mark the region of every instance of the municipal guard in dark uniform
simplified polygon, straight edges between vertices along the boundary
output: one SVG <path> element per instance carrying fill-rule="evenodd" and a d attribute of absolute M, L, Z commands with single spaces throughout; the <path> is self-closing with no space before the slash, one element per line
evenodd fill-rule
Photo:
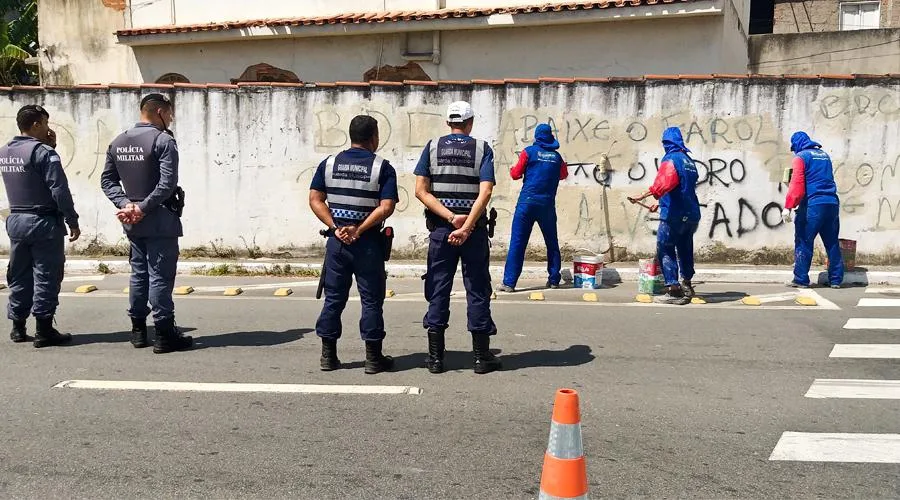
<path fill-rule="evenodd" d="M 324 305 L 316 324 L 316 333 L 322 340 L 321 370 L 328 371 L 340 368 L 336 345 L 342 333 L 341 315 L 347 302 L 352 279 L 356 278 L 361 304 L 360 334 L 365 343 L 366 354 L 365 373 L 373 374 L 392 369 L 393 359 L 382 354 L 382 345 L 385 334 L 383 315 L 386 282 L 385 265 L 386 249 L 384 236 L 381 231 L 382 224 L 393 212 L 398 199 L 396 173 L 391 164 L 375 153 L 379 145 L 378 124 L 371 116 L 359 115 L 352 120 L 349 127 L 351 148 L 326 159 L 319 164 L 310 187 L 309 204 L 318 219 L 329 227 L 331 232 L 326 245 L 326 256 L 323 272 L 325 296 Z"/>
<path fill-rule="evenodd" d="M 430 236 L 425 283 L 425 298 L 430 303 L 422 325 L 427 329 L 429 353 L 425 363 L 431 374 L 444 372 L 444 333 L 449 325 L 451 291 L 458 263 L 462 259 L 462 271 L 467 297 L 468 330 L 473 334 L 474 373 L 483 374 L 499 369 L 502 363 L 490 352 L 490 337 L 497 332 L 490 310 L 491 291 L 489 268 L 489 240 L 486 210 L 495 182 L 492 150 L 486 142 L 469 136 L 473 127 L 474 114 L 469 103 L 458 101 L 450 104 L 447 111 L 447 123 L 451 130 L 451 134 L 430 141 L 423 151 L 415 171 L 416 179 L 416 196 L 426 207 L 425 214 Z"/>
<path fill-rule="evenodd" d="M 11 340 L 17 343 L 29 341 L 25 322 L 30 314 L 36 318 L 36 330 L 33 345 L 38 348 L 71 342 L 71 334 L 58 332 L 53 326 L 64 270 L 66 225 L 69 229 L 70 242 L 77 240 L 80 235 L 78 216 L 59 155 L 55 151 L 55 133 L 48 127 L 49 113 L 40 106 L 27 104 L 18 111 L 16 121 L 21 133 L 0 149 L 0 168 L 11 212 L 6 221 L 6 228 L 10 241 L 10 256 L 7 274 L 9 290 L 8 316 L 13 322 Z"/>
<path fill-rule="evenodd" d="M 155 93 L 143 98 L 140 103 L 141 121 L 112 141 L 107 151 L 105 167 L 101 177 L 101 185 L 105 194 L 119 210 L 117 215 L 130 242 L 130 261 L 132 269 L 129 294 L 130 307 L 128 313 L 132 321 L 131 343 L 137 348 L 148 347 L 146 318 L 152 310 L 156 331 L 155 353 L 166 353 L 190 348 L 193 344 L 191 336 L 183 336 L 176 327 L 174 305 L 172 296 L 176 275 L 179 252 L 178 238 L 184 235 L 180 218 L 183 207 L 183 191 L 177 186 L 179 159 L 177 144 L 168 128 L 174 118 L 174 106 L 166 95 Z"/>

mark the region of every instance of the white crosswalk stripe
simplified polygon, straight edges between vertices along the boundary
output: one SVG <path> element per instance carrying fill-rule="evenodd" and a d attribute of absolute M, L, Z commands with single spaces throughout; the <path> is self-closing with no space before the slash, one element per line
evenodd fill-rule
<path fill-rule="evenodd" d="M 769 459 L 776 461 L 835 462 L 858 463 L 900 463 L 900 434 L 820 433 L 784 432 L 779 440 Z"/>
<path fill-rule="evenodd" d="M 831 352 L 829 357 L 834 358 L 851 358 L 874 359 L 900 359 L 900 344 L 836 344 Z"/>
<path fill-rule="evenodd" d="M 855 329 L 853 330 L 866 329 L 895 330 L 900 329 L 900 318 L 850 318 L 844 326 L 843 329 Z"/>
<path fill-rule="evenodd" d="M 845 379 L 815 379 L 805 396 L 809 398 L 815 398 L 819 399 L 830 398 L 861 399 L 900 399 L 900 380 L 867 380 Z"/>
<path fill-rule="evenodd" d="M 871 294 L 900 294 L 900 288 L 867 288 L 864 293 Z"/>
<path fill-rule="evenodd" d="M 789 431 L 783 433 L 769 458 L 773 461 L 830 462 L 855 463 L 900 463 L 900 434 L 821 433 L 793 432 Z M 863 399 L 900 400 L 900 380 L 838 379 L 815 379 L 805 394 L 806 398 L 825 399 Z M 829 358 L 880 359 L 900 359 L 900 344 L 835 344 Z M 900 330 L 900 318 L 881 318 L 860 317 L 848 319 L 842 328 L 849 330 Z M 857 303 L 858 308 L 877 308 L 900 307 L 900 298 L 876 297 L 863 297 Z M 900 294 L 900 288 L 867 288 L 865 294 Z"/>
<path fill-rule="evenodd" d="M 890 298 L 863 298 L 858 301 L 857 307 L 900 307 L 900 299 Z"/>

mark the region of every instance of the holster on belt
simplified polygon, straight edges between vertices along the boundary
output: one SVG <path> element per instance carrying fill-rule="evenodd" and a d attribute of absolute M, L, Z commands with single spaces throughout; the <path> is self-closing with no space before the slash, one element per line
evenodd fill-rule
<path fill-rule="evenodd" d="M 176 187 L 171 197 L 161 204 L 180 217 L 182 217 L 183 211 L 185 204 L 185 191 L 179 186 Z"/>
<path fill-rule="evenodd" d="M 382 239 L 382 243 L 384 252 L 384 261 L 386 262 L 390 260 L 391 253 L 392 247 L 392 243 L 394 236 L 394 232 L 392 227 L 388 226 L 380 230 L 380 235 Z"/>

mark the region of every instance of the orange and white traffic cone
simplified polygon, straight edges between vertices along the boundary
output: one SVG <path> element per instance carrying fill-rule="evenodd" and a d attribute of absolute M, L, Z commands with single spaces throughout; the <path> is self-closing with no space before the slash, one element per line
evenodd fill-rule
<path fill-rule="evenodd" d="M 544 460 L 541 479 L 539 500 L 575 499 L 588 500 L 588 486 L 585 460 L 583 451 L 578 392 L 571 389 L 561 389 L 556 392 L 548 446 Z"/>

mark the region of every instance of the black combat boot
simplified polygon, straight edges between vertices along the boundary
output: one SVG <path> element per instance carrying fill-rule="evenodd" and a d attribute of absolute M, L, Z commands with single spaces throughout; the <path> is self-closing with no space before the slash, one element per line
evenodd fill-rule
<path fill-rule="evenodd" d="M 376 374 L 381 372 L 390 370 L 393 366 L 394 362 L 392 357 L 383 355 L 382 352 L 382 340 L 376 341 L 366 341 L 366 350 L 365 373 L 368 374 Z"/>
<path fill-rule="evenodd" d="M 490 352 L 490 336 L 486 334 L 473 334 L 474 370 L 475 374 L 486 374 L 502 368 L 501 362 L 494 354 Z"/>
<path fill-rule="evenodd" d="M 444 372 L 445 339 L 444 332 L 435 330 L 428 330 L 428 347 L 429 351 L 426 360 L 426 367 L 428 371 L 434 374 L 439 374 Z"/>
<path fill-rule="evenodd" d="M 161 354 L 190 349 L 193 345 L 193 341 L 192 337 L 183 335 L 176 327 L 174 318 L 166 319 L 155 322 L 156 338 L 156 342 L 152 352 L 157 354 Z"/>
<path fill-rule="evenodd" d="M 72 341 L 72 335 L 68 333 L 61 333 L 53 327 L 53 317 L 36 320 L 36 334 L 33 343 L 34 347 L 37 348 L 66 344 Z"/>
<path fill-rule="evenodd" d="M 10 333 L 10 339 L 15 343 L 21 343 L 33 340 L 32 338 L 28 337 L 27 332 L 26 320 L 13 320 L 13 327 Z"/>
<path fill-rule="evenodd" d="M 330 339 L 322 338 L 322 352 L 320 362 L 320 367 L 321 371 L 331 371 L 339 369 L 341 367 L 341 363 L 337 356 L 337 339 Z"/>
<path fill-rule="evenodd" d="M 148 333 L 146 321 L 146 318 L 131 318 L 132 325 L 131 336 L 131 343 L 136 348 L 144 348 L 149 346 L 148 339 Z"/>

